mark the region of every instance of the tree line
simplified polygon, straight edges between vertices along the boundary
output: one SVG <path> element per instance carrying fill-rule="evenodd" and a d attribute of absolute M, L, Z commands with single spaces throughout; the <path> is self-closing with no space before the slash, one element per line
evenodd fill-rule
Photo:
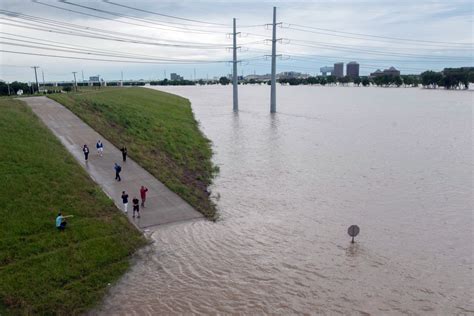
<path fill-rule="evenodd" d="M 374 77 L 365 76 L 357 77 L 348 77 L 348 76 L 337 78 L 334 76 L 312 76 L 305 78 L 282 78 L 278 79 L 279 84 L 298 85 L 340 85 L 344 86 L 350 83 L 356 86 L 401 87 L 417 87 L 420 85 L 425 88 L 435 88 L 442 87 L 446 89 L 468 89 L 470 83 L 474 83 L 474 67 L 464 67 L 460 68 L 445 68 L 442 72 L 426 71 L 418 75 L 406 75 L 394 76 L 386 75 Z M 152 81 L 148 83 L 153 86 L 158 85 L 164 86 L 171 85 L 194 85 L 217 84 L 226 85 L 231 84 L 231 80 L 224 76 L 216 80 L 169 80 L 168 79 Z M 23 94 L 34 94 L 38 92 L 36 84 L 29 84 L 22 82 L 15 81 L 9 84 L 0 80 L 0 95 L 16 95 L 19 90 L 23 90 Z M 74 83 L 59 83 L 55 86 L 51 83 L 42 85 L 46 91 L 41 92 L 45 94 L 64 92 L 73 91 Z M 271 80 L 248 79 L 250 80 L 240 80 L 238 84 L 271 84 Z M 146 81 L 123 81 L 122 86 L 142 86 L 146 85 Z M 108 82 L 106 86 L 120 86 L 121 82 L 115 81 L 113 82 Z M 88 82 L 78 82 L 77 87 L 90 86 Z M 99 82 L 95 82 L 91 85 L 99 87 L 104 84 Z"/>
<path fill-rule="evenodd" d="M 441 72 L 427 71 L 423 72 L 420 76 L 422 85 L 427 88 L 434 88 L 443 87 L 446 89 L 469 89 L 469 83 L 474 83 L 474 67 L 463 67 L 461 68 L 446 68 Z"/>

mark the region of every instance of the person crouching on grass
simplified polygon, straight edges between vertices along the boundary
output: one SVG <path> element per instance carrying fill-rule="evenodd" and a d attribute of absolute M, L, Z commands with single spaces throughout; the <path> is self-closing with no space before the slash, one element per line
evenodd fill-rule
<path fill-rule="evenodd" d="M 67 218 L 73 217 L 73 215 L 66 216 L 62 216 L 62 214 L 63 213 L 59 212 L 57 217 L 56 218 L 56 228 L 60 231 L 64 231 L 66 227 L 67 224 L 66 219 Z"/>

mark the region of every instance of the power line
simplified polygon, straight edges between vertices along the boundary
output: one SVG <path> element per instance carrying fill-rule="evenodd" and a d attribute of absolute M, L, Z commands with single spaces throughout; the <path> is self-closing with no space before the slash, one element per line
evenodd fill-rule
<path fill-rule="evenodd" d="M 198 23 L 203 24 L 218 26 L 223 26 L 228 28 L 232 27 L 230 25 L 226 24 L 219 23 L 209 22 L 198 20 L 180 17 L 161 13 L 146 10 L 134 7 L 128 6 L 110 1 L 111 0 L 103 0 L 104 2 L 108 4 L 117 6 L 133 10 L 151 14 L 159 16 L 186 21 Z"/>
<path fill-rule="evenodd" d="M 145 55 L 141 54 L 133 54 L 103 49 L 96 49 L 91 47 L 69 44 L 55 41 L 33 38 L 34 37 L 23 36 L 20 38 L 12 38 L 8 37 L 0 36 L 3 39 L 26 43 L 43 45 L 44 46 L 54 47 L 65 48 L 69 50 L 78 50 L 81 52 L 99 53 L 105 56 L 113 56 L 110 54 L 114 54 L 116 58 L 117 57 L 126 57 L 141 58 L 156 59 L 156 56 Z M 0 32 L 0 34 L 3 34 L 15 36 L 15 34 L 4 32 Z M 37 40 L 39 41 L 29 41 L 22 38 Z M 54 44 L 48 44 L 52 42 Z"/>
<path fill-rule="evenodd" d="M 23 14 L 16 12 L 4 10 L 0 10 L 0 14 L 4 14 L 4 15 L 32 22 L 46 24 L 51 25 L 57 27 L 61 29 L 67 28 L 69 29 L 73 28 L 80 29 L 84 32 L 92 33 L 93 32 L 100 33 L 104 33 L 108 35 L 112 34 L 114 36 L 123 36 L 127 37 L 140 38 L 148 40 L 152 40 L 156 41 L 156 38 L 139 35 L 100 29 L 87 26 L 80 25 L 49 19 L 34 16 Z M 169 40 L 165 40 L 168 42 L 184 44 L 206 46 L 228 46 L 228 45 L 209 43 L 192 42 Z M 16 21 L 10 18 L 1 17 L 4 19 L 10 21 Z"/>
<path fill-rule="evenodd" d="M 346 56 L 333 56 L 329 55 L 309 54 L 305 54 L 283 51 L 279 53 L 295 56 L 309 57 L 310 59 L 321 58 L 327 59 L 328 58 L 332 59 L 347 60 L 360 60 L 375 61 L 401 63 L 435 63 L 444 62 L 446 61 L 420 60 L 397 59 L 389 59 L 369 58 L 353 57 L 349 58 Z M 463 61 L 453 61 L 456 62 L 465 62 Z"/>
<path fill-rule="evenodd" d="M 451 47 L 437 47 L 435 48 L 431 47 L 427 50 L 432 51 L 438 51 L 442 50 L 455 51 L 463 51 L 467 50 L 469 51 L 473 51 L 473 49 L 472 48 L 462 47 L 454 47 L 454 49 L 451 45 Z M 297 42 L 313 44 L 333 44 L 335 43 L 331 43 L 320 41 L 302 40 L 298 39 L 286 38 L 285 39 L 291 42 Z M 420 47 L 394 47 L 390 46 L 390 48 L 397 48 L 405 50 L 414 50 L 412 49 L 420 50 Z M 364 45 L 365 48 L 376 49 L 386 49 L 387 47 L 374 46 L 370 46 Z M 355 47 L 353 46 L 359 47 L 363 45 L 347 45 L 347 44 L 344 46 L 351 47 Z M 406 45 L 408 44 L 401 43 L 399 44 Z M 424 48 L 422 49 L 425 51 L 428 49 Z"/>
<path fill-rule="evenodd" d="M 1 49 L 0 52 L 16 54 L 30 55 L 35 56 L 53 57 L 57 58 L 70 59 L 82 60 L 99 61 L 111 62 L 128 63 L 152 64 L 190 64 L 223 63 L 227 63 L 230 61 L 189 61 L 183 60 L 182 62 L 174 61 L 168 61 L 170 62 L 162 61 L 155 62 L 136 60 L 124 60 L 102 59 L 97 59 L 81 57 L 44 54 L 39 53 L 25 52 L 13 51 Z"/>
<path fill-rule="evenodd" d="M 433 56 L 421 55 L 406 53 L 400 53 L 385 51 L 381 51 L 361 49 L 351 48 L 347 48 L 343 46 L 335 45 L 322 44 L 316 45 L 294 44 L 292 45 L 304 47 L 321 48 L 321 47 L 328 50 L 336 50 L 356 52 L 362 52 L 368 54 L 388 56 L 405 57 L 419 58 L 432 59 L 445 59 L 454 60 L 454 59 L 461 60 L 459 59 L 471 61 L 471 57 L 447 56 Z"/>
<path fill-rule="evenodd" d="M 423 43 L 440 44 L 457 45 L 468 45 L 472 47 L 473 43 L 461 43 L 451 42 L 435 41 L 415 39 L 411 39 L 394 37 L 382 36 L 367 34 L 348 32 L 344 31 L 340 31 L 322 28 L 308 26 L 297 24 L 289 24 L 288 28 L 300 31 L 305 31 L 309 32 L 308 30 L 296 29 L 291 27 L 291 25 L 298 27 L 311 29 L 315 30 L 331 32 L 345 34 L 368 37 L 384 39 L 396 41 L 405 41 L 418 43 L 422 42 Z"/>
<path fill-rule="evenodd" d="M 114 57 L 136 59 L 153 61 L 157 61 L 162 62 L 162 61 L 171 62 L 181 62 L 194 63 L 209 62 L 206 60 L 178 59 L 162 58 L 149 58 L 134 56 L 129 56 L 117 54 L 118 55 L 112 55 L 109 53 L 103 54 L 105 53 L 82 51 L 75 49 L 51 48 L 32 45 L 23 44 L 6 42 L 0 42 L 0 44 L 21 47 L 32 48 L 53 51 L 66 52 L 80 54 Z M 219 62 L 217 61 L 209 61 L 212 62 Z M 218 61 L 221 62 L 227 62 L 225 61 Z"/>
<path fill-rule="evenodd" d="M 45 3 L 37 0 L 31 0 L 35 3 L 49 7 L 54 8 L 61 10 L 75 13 L 83 15 L 97 18 L 124 24 L 145 27 L 155 29 L 161 29 L 173 31 L 177 31 L 163 28 L 159 28 L 155 26 L 154 26 L 139 24 L 131 22 L 123 21 L 115 19 L 87 13 L 74 10 L 61 7 L 50 4 Z M 186 30 L 193 33 L 212 34 L 217 32 L 201 31 L 195 31 L 187 29 Z M 154 23 L 152 24 L 160 25 L 168 27 L 175 27 L 173 26 L 168 25 L 164 24 Z M 221 32 L 219 33 L 225 34 L 225 32 Z"/>
<path fill-rule="evenodd" d="M 0 24 L 23 28 L 32 29 L 46 32 L 51 33 L 55 33 L 75 36 L 88 38 L 101 39 L 111 41 L 123 42 L 130 43 L 146 45 L 166 47 L 180 48 L 197 49 L 220 49 L 225 48 L 230 46 L 215 47 L 213 46 L 200 46 L 172 44 L 152 42 L 136 40 L 109 36 L 97 34 L 89 32 L 82 31 L 82 33 L 78 33 L 77 31 L 65 31 L 52 28 L 53 29 L 23 22 L 22 23 L 27 25 L 22 25 L 14 24 L 10 23 L 0 22 Z"/>
<path fill-rule="evenodd" d="M 118 17 L 122 17 L 136 21 L 147 23 L 159 26 L 165 26 L 171 28 L 175 28 L 179 31 L 183 30 L 187 32 L 198 33 L 210 34 L 219 33 L 215 31 L 203 30 L 194 30 L 181 26 L 180 27 L 176 26 L 165 25 L 165 24 L 129 15 L 110 11 L 95 8 L 83 5 L 78 4 L 64 0 L 59 1 L 67 5 L 70 5 L 93 11 Z M 139 24 L 132 24 L 144 27 L 150 27 L 145 25 Z M 169 29 L 165 29 L 163 30 L 173 31 L 177 32 L 177 30 Z M 71 10 L 72 12 L 79 13 L 83 14 L 78 11 Z M 130 24 L 130 22 L 126 22 L 124 23 Z M 225 31 L 220 33 L 225 34 Z M 62 8 L 60 7 L 54 6 L 57 8 Z M 113 20 L 112 18 L 108 20 Z M 44 4 L 48 6 L 48 4 Z M 44 3 L 39 3 L 42 4 Z M 94 16 L 97 17 L 99 16 Z"/>

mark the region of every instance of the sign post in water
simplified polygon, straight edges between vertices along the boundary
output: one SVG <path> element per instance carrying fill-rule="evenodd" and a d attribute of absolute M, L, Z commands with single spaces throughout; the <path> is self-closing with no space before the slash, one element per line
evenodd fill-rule
<path fill-rule="evenodd" d="M 355 237 L 359 234 L 360 230 L 358 226 L 356 225 L 351 225 L 348 229 L 348 233 L 352 238 L 351 244 L 352 243 L 354 243 L 354 237 Z"/>

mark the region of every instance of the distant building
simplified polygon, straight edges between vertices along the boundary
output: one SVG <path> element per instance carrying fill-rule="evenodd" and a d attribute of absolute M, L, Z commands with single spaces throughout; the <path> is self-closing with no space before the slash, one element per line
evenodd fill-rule
<path fill-rule="evenodd" d="M 175 81 L 179 81 L 184 79 L 184 78 L 176 73 L 170 73 L 170 80 Z"/>
<path fill-rule="evenodd" d="M 276 75 L 277 78 L 280 79 L 285 79 L 300 78 L 304 79 L 309 77 L 309 75 L 308 74 L 304 74 L 299 72 L 290 71 L 288 72 L 282 72 Z"/>
<path fill-rule="evenodd" d="M 353 61 L 352 61 L 348 63 L 346 67 L 346 75 L 349 77 L 354 78 L 359 77 L 359 65 L 357 62 Z"/>
<path fill-rule="evenodd" d="M 248 75 L 243 78 L 246 80 L 255 80 L 264 81 L 272 79 L 270 74 L 260 75 L 252 74 L 254 75 Z"/>
<path fill-rule="evenodd" d="M 344 75 L 344 63 L 342 62 L 338 63 L 336 63 L 334 64 L 334 68 L 333 75 L 337 78 L 343 77 Z"/>
<path fill-rule="evenodd" d="M 371 73 L 370 72 L 370 77 L 375 77 L 382 76 L 385 74 L 379 69 L 378 68 L 375 72 Z"/>
<path fill-rule="evenodd" d="M 331 67 L 325 66 L 320 68 L 320 72 L 321 72 L 323 76 L 327 76 L 328 72 L 331 77 L 334 73 L 334 67 Z"/>
<path fill-rule="evenodd" d="M 96 76 L 90 76 L 89 79 L 89 86 L 93 86 L 95 82 L 96 83 L 100 83 L 100 76 L 98 75 Z"/>
<path fill-rule="evenodd" d="M 388 69 L 386 69 L 383 71 L 384 75 L 393 76 L 400 76 L 400 71 L 395 68 L 393 66 Z"/>
<path fill-rule="evenodd" d="M 400 71 L 393 67 L 393 66 L 388 69 L 386 69 L 383 71 L 382 71 L 379 69 L 378 69 L 374 72 L 370 74 L 370 77 L 377 77 L 386 75 L 389 76 L 400 76 Z"/>

